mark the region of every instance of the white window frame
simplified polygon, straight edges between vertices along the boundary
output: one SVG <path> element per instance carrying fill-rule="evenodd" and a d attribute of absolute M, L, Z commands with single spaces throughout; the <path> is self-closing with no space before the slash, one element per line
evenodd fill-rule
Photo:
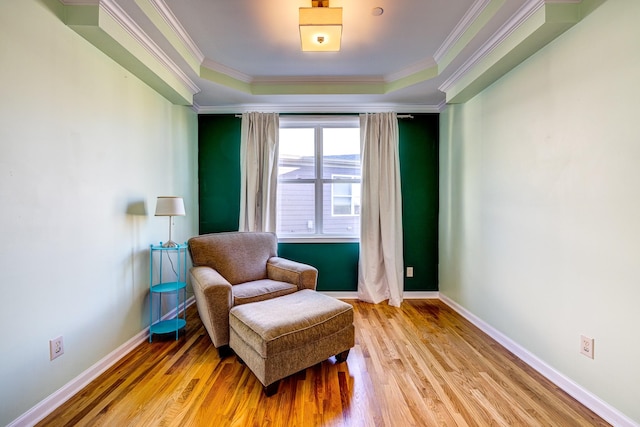
<path fill-rule="evenodd" d="M 359 236 L 332 234 L 323 234 L 323 206 L 324 184 L 343 183 L 349 182 L 360 183 L 361 179 L 341 179 L 323 178 L 323 149 L 322 132 L 324 128 L 359 128 L 359 116 L 332 116 L 302 115 L 290 116 L 280 115 L 280 128 L 313 128 L 315 133 L 315 178 L 288 180 L 279 180 L 279 182 L 312 183 L 315 189 L 315 234 L 310 234 L 278 236 L 280 242 L 287 243 L 308 243 L 359 242 Z M 333 200 L 331 196 L 331 211 L 333 215 Z"/>

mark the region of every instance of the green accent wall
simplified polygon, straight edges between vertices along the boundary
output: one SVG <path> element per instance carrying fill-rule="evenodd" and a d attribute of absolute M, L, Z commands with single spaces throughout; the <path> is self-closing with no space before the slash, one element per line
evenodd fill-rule
<path fill-rule="evenodd" d="M 405 291 L 438 291 L 438 253 L 439 165 L 439 114 L 413 114 L 413 119 L 399 119 L 400 161 L 403 207 L 404 265 L 414 267 L 414 278 L 405 278 Z"/>
<path fill-rule="evenodd" d="M 279 243 L 279 256 L 300 262 L 312 265 L 318 269 L 318 280 L 317 289 L 321 291 L 348 291 L 352 292 L 357 290 L 359 247 L 359 243 Z"/>
<path fill-rule="evenodd" d="M 414 119 L 399 119 L 401 176 L 403 195 L 404 250 L 405 266 L 414 266 L 414 278 L 405 278 L 405 291 L 438 291 L 438 148 L 439 114 L 414 114 Z M 240 175 L 239 165 L 241 120 L 230 114 L 226 115 L 199 115 L 199 180 L 200 234 L 237 230 L 239 213 Z M 319 270 L 318 291 L 356 291 L 359 250 L 359 243 L 279 243 L 279 254 L 283 257 L 313 265 Z"/>
<path fill-rule="evenodd" d="M 240 198 L 240 144 L 241 120 L 232 115 L 199 115 L 199 140 L 198 171 L 200 234 L 238 230 Z"/>

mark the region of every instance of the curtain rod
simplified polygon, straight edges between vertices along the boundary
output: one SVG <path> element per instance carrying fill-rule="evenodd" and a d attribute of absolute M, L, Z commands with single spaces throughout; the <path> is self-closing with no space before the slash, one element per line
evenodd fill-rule
<path fill-rule="evenodd" d="M 409 114 L 400 114 L 396 116 L 398 117 L 396 118 L 401 119 L 413 119 L 414 117 L 413 115 Z M 242 118 L 242 114 L 235 114 L 235 117 L 238 118 Z"/>

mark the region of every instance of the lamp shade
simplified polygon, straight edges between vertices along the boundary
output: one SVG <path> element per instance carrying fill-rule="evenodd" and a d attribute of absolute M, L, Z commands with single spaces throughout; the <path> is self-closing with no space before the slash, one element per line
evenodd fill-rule
<path fill-rule="evenodd" d="M 304 7 L 299 9 L 299 24 L 301 43 L 301 47 L 303 51 L 340 51 L 342 31 L 342 8 L 318 7 Z"/>
<path fill-rule="evenodd" d="M 183 199 L 182 197 L 168 196 L 159 196 L 157 200 L 155 216 L 185 216 L 186 214 Z"/>

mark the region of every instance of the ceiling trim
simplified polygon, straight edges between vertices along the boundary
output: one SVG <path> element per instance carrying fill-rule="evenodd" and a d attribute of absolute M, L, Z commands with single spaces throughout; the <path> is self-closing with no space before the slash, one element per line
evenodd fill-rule
<path fill-rule="evenodd" d="M 320 84 L 335 83 L 343 83 L 347 84 L 366 83 L 384 84 L 388 82 L 383 78 L 375 76 L 303 76 L 264 76 L 255 78 L 250 82 L 254 85 L 269 84 L 285 84 L 290 83 L 299 84 L 297 83 L 309 84 L 322 83 Z"/>
<path fill-rule="evenodd" d="M 544 0 L 531 0 L 526 3 L 486 42 L 460 67 L 446 80 L 438 88 L 445 93 L 454 85 L 485 57 L 490 53 L 518 28 L 519 28 L 536 12 L 545 5 Z"/>
<path fill-rule="evenodd" d="M 476 0 L 450 34 L 437 52 L 442 63 L 433 58 L 427 58 L 407 68 L 382 76 L 371 77 L 355 76 L 340 76 L 329 78 L 315 76 L 311 77 L 291 76 L 277 78 L 248 75 L 205 57 L 163 0 L 134 0 L 150 20 L 167 39 L 178 53 L 182 55 L 187 63 L 192 64 L 194 56 L 200 58 L 199 70 L 193 64 L 192 67 L 201 77 L 236 90 L 252 94 L 295 94 L 296 88 L 300 90 L 299 94 L 382 94 L 398 90 L 437 77 L 477 34 L 504 4 L 505 0 Z M 183 46 L 191 46 L 190 51 L 198 54 L 189 53 L 190 58 L 185 56 Z"/>
<path fill-rule="evenodd" d="M 114 60 L 172 102 L 179 105 L 190 105 L 193 101 L 193 95 L 201 90 L 132 19 L 121 7 L 112 0 L 59 0 L 65 9 L 64 18 L 64 23 Z"/>
<path fill-rule="evenodd" d="M 98 6 L 99 2 L 99 0 L 60 0 L 60 1 L 63 5 L 76 6 Z"/>
<path fill-rule="evenodd" d="M 467 12 L 442 45 L 435 53 L 434 57 L 442 72 L 460 53 L 470 40 L 474 38 L 477 34 L 504 4 L 506 0 L 477 0 Z"/>
<path fill-rule="evenodd" d="M 202 65 L 200 69 L 199 75 L 203 78 L 213 82 L 244 93 L 251 94 L 251 86 L 250 82 L 240 80 L 233 77 L 226 73 L 212 69 Z"/>
<path fill-rule="evenodd" d="M 171 60 L 168 56 L 142 29 L 114 0 L 100 0 L 100 6 L 116 20 L 124 29 L 128 31 L 131 36 L 154 56 L 158 61 L 172 72 L 191 89 L 192 95 L 200 91 L 199 87 Z"/>
<path fill-rule="evenodd" d="M 436 62 L 440 62 L 446 54 L 478 16 L 486 7 L 490 0 L 476 0 L 473 5 L 469 8 L 465 14 L 445 40 L 441 46 L 437 49 L 433 57 Z"/>
<path fill-rule="evenodd" d="M 447 103 L 460 103 L 465 102 L 480 92 L 535 53 L 551 41 L 580 21 L 585 15 L 582 1 L 578 3 L 574 0 L 555 0 L 551 1 L 537 0 L 531 0 L 524 5 L 515 13 L 513 18 L 508 22 L 447 80 L 438 88 L 446 93 Z M 606 0 L 596 0 L 601 4 Z"/>
<path fill-rule="evenodd" d="M 257 95 L 309 95 L 384 94 L 408 87 L 437 77 L 479 33 L 504 4 L 506 0 L 476 0 L 433 57 L 428 58 L 398 72 L 382 76 L 336 76 L 332 77 L 300 76 L 275 77 L 263 76 L 250 76 L 205 57 L 163 0 L 135 0 L 137 5 L 199 77 L 243 93 Z M 465 102 L 569 28 L 606 0 L 530 0 L 477 51 L 445 81 L 439 87 L 450 103 Z M 206 113 L 212 110 L 193 104 L 193 97 L 200 89 L 114 0 L 58 0 L 65 8 L 64 23 L 172 102 L 181 105 L 194 105 L 195 109 Z M 362 111 L 369 108 L 398 109 L 399 105 L 371 104 L 338 107 L 315 103 L 288 107 L 287 111 L 310 111 L 343 112 L 355 108 Z M 404 111 L 417 112 L 416 108 L 425 108 L 429 112 L 440 111 L 441 106 L 422 106 L 408 105 Z M 213 110 L 232 108 L 236 111 L 246 107 L 223 107 Z M 264 108 L 276 108 L 265 104 Z"/>
<path fill-rule="evenodd" d="M 243 73 L 207 58 L 205 58 L 201 65 L 200 69 L 205 68 L 224 74 L 234 79 L 244 83 L 251 83 L 255 80 L 252 76 Z"/>
<path fill-rule="evenodd" d="M 204 55 L 172 12 L 163 0 L 148 0 L 153 5 L 163 18 L 165 18 L 172 29 L 174 31 L 178 34 L 181 39 L 182 43 L 186 45 L 194 56 L 197 59 L 201 62 L 205 59 Z M 136 4 L 142 1 L 140 0 L 136 0 Z"/>
<path fill-rule="evenodd" d="M 388 90 L 387 85 L 383 82 L 358 82 L 345 80 L 325 81 L 311 81 L 307 82 L 294 80 L 275 82 L 251 83 L 251 93 L 255 95 L 328 95 L 361 94 L 365 95 L 372 94 L 385 94 Z"/>
<path fill-rule="evenodd" d="M 426 68 L 419 71 L 413 74 L 396 80 L 388 83 L 386 86 L 387 89 L 386 92 L 390 92 L 405 88 L 421 82 L 429 80 L 438 76 L 440 72 L 440 70 L 437 63 L 430 68 Z"/>
<path fill-rule="evenodd" d="M 383 103 L 375 103 L 340 105 L 325 103 L 313 103 L 288 105 L 284 106 L 280 104 L 247 104 L 224 106 L 200 106 L 194 104 L 195 111 L 200 114 L 238 114 L 257 111 L 264 112 L 274 112 L 282 114 L 289 113 L 327 114 L 348 113 L 364 113 L 387 112 L 391 111 L 399 113 L 440 113 L 447 104 L 443 101 L 436 105 L 399 104 Z"/>
<path fill-rule="evenodd" d="M 438 67 L 438 63 L 433 57 L 429 57 L 411 66 L 396 72 L 388 74 L 384 76 L 384 81 L 390 83 L 395 81 L 400 80 L 415 74 L 422 72 L 427 69 L 430 69 L 434 67 Z"/>
<path fill-rule="evenodd" d="M 198 72 L 201 65 L 205 59 L 204 55 L 172 12 L 163 0 L 135 0 L 135 2 L 149 19 L 169 42 L 172 46 L 188 64 L 194 72 Z"/>
<path fill-rule="evenodd" d="M 407 68 L 388 74 L 384 77 L 387 82 L 392 83 L 437 67 L 437 73 L 427 78 L 432 78 L 440 74 L 447 66 L 453 58 L 463 47 L 458 44 L 461 40 L 464 34 L 468 32 L 472 26 L 482 19 L 483 11 L 492 10 L 492 12 L 487 13 L 487 19 L 495 14 L 498 8 L 504 4 L 504 0 L 476 0 L 467 11 L 432 57 L 427 58 Z M 407 87 L 399 83 L 397 87 Z M 458 51 L 455 55 L 451 55 L 453 51 Z M 474 37 L 479 29 L 474 32 Z"/>

